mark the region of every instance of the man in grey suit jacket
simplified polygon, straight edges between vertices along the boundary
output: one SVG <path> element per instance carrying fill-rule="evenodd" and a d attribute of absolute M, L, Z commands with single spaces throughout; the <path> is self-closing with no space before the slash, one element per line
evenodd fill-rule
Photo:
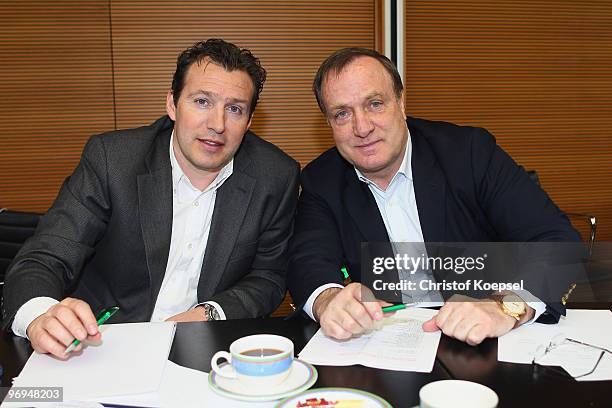
<path fill-rule="evenodd" d="M 42 219 L 35 235 L 23 247 L 7 272 L 3 306 L 4 326 L 23 336 L 28 336 L 36 350 L 67 358 L 64 351 L 73 340 L 100 337 L 92 311 L 111 306 L 121 307 L 113 321 L 132 322 L 154 320 L 189 321 L 254 317 L 270 314 L 284 297 L 288 242 L 297 198 L 299 165 L 279 149 L 248 131 L 253 113 L 265 79 L 265 71 L 249 51 L 220 40 L 209 40 L 194 45 L 180 54 L 166 105 L 168 115 L 145 127 L 108 133 L 92 137 L 85 147 L 80 163 L 62 187 L 54 204 Z"/>

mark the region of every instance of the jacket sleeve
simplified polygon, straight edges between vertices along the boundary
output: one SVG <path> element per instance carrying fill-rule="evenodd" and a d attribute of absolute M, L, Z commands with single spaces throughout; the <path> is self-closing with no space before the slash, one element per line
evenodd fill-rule
<path fill-rule="evenodd" d="M 80 162 L 74 171 L 64 182 L 53 205 L 42 218 L 35 233 L 22 247 L 6 272 L 2 311 L 4 329 L 9 328 L 16 312 L 23 304 L 34 297 L 45 296 L 61 300 L 73 289 L 85 264 L 94 254 L 94 247 L 104 234 L 111 211 L 107 188 L 106 154 L 101 139 L 95 136 L 86 143 Z"/>
<path fill-rule="evenodd" d="M 317 192 L 315 181 L 309 176 L 308 168 L 302 172 L 301 181 L 302 187 L 297 210 L 294 235 L 291 242 L 290 251 L 288 282 L 289 290 L 294 301 L 301 308 L 313 292 L 319 287 L 325 284 L 332 283 L 342 284 L 342 277 L 339 271 L 342 264 L 342 255 L 344 251 L 337 222 L 327 202 Z"/>
<path fill-rule="evenodd" d="M 560 314 L 565 314 L 565 308 L 561 303 L 561 298 L 581 272 L 580 260 L 581 255 L 580 236 L 572 226 L 567 217 L 555 204 L 544 190 L 529 178 L 525 170 L 520 166 L 502 149 L 496 143 L 494 137 L 482 129 L 475 128 L 471 140 L 471 163 L 479 204 L 483 209 L 501 241 L 526 243 L 528 258 L 524 260 L 524 269 L 517 275 L 531 286 L 526 288 L 535 296 L 546 303 L 548 312 L 558 319 Z"/>

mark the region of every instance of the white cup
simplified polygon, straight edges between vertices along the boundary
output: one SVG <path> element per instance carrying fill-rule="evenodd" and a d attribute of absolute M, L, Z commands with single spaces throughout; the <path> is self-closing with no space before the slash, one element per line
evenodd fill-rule
<path fill-rule="evenodd" d="M 282 336 L 266 334 L 260 334 L 243 337 L 233 342 L 230 346 L 230 351 L 219 351 L 212 357 L 211 366 L 217 375 L 224 377 L 238 380 L 247 385 L 268 386 L 280 384 L 289 376 L 293 362 L 294 354 L 294 346 L 291 340 Z M 218 364 L 218 360 L 223 358 L 232 366 L 221 369 Z"/>
<path fill-rule="evenodd" d="M 489 388 L 483 385 L 471 381 L 455 380 L 442 380 L 429 383 L 421 388 L 419 393 L 420 403 L 420 408 L 485 408 L 496 408 L 499 400 L 497 394 Z"/>

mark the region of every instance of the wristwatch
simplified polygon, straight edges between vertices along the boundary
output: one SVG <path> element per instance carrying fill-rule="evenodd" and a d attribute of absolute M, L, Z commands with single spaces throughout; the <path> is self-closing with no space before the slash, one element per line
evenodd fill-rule
<path fill-rule="evenodd" d="M 217 311 L 215 307 L 209 304 L 206 303 L 202 305 L 204 309 L 205 316 L 208 321 L 220 320 L 220 315 L 218 311 Z"/>
<path fill-rule="evenodd" d="M 527 310 L 526 303 L 521 297 L 513 293 L 497 293 L 489 296 L 498 303 L 504 314 L 514 317 L 518 322 Z"/>

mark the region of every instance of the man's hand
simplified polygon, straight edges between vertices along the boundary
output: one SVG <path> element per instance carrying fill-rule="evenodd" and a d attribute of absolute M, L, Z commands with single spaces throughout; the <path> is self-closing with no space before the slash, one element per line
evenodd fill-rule
<path fill-rule="evenodd" d="M 476 299 L 460 295 L 454 295 L 446 302 L 437 315 L 423 324 L 424 331 L 432 332 L 439 329 L 445 334 L 472 345 L 478 345 L 486 338 L 494 338 L 502 336 L 514 328 L 517 322 L 515 318 L 504 313 L 495 301 L 488 299 Z M 534 315 L 534 310 L 529 307 L 522 321 L 529 321 Z"/>
<path fill-rule="evenodd" d="M 352 283 L 341 289 L 339 288 L 329 288 L 322 292 L 316 299 L 313 306 L 313 312 L 315 317 L 319 322 L 324 332 L 327 336 L 339 339 L 346 339 L 350 337 L 364 332 L 371 328 L 374 322 L 383 318 L 382 306 L 390 305 L 389 303 L 378 301 L 361 302 L 363 293 L 369 292 L 367 298 L 375 300 L 374 296 L 368 288 L 358 283 Z"/>
<path fill-rule="evenodd" d="M 49 308 L 46 312 L 35 319 L 27 328 L 27 334 L 35 351 L 42 353 L 49 353 L 61 359 L 66 359 L 70 356 L 63 351 L 72 343 L 75 338 L 81 341 L 86 340 L 99 341 L 101 337 L 96 320 L 89 305 L 84 301 L 73 298 L 66 298 L 59 303 Z M 74 351 L 82 350 L 82 344 L 78 344 Z"/>
<path fill-rule="evenodd" d="M 205 311 L 203 306 L 196 306 L 196 307 L 188 311 L 177 314 L 166 319 L 166 321 L 185 322 L 206 321 Z"/>

